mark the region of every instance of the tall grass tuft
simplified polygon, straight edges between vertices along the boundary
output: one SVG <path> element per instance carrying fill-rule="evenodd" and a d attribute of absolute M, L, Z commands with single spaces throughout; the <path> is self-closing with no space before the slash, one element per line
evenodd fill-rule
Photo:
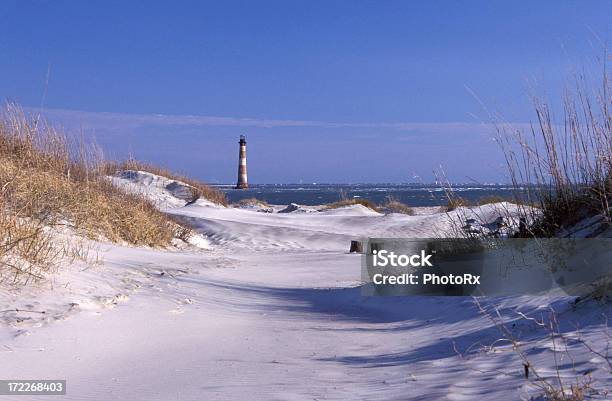
<path fill-rule="evenodd" d="M 57 260 L 68 253 L 63 244 L 54 242 L 50 230 L 68 228 L 80 235 L 94 239 L 104 239 L 137 245 L 158 246 L 168 245 L 180 227 L 142 197 L 127 193 L 113 186 L 104 176 L 105 166 L 98 149 L 81 143 L 70 143 L 67 138 L 41 120 L 30 118 L 16 105 L 8 104 L 2 111 L 0 117 L 0 280 L 10 278 L 16 281 L 23 279 L 39 279 L 44 272 L 51 270 Z"/>
<path fill-rule="evenodd" d="M 376 204 L 368 199 L 360 198 L 349 198 L 348 194 L 342 189 L 339 194 L 339 200 L 335 202 L 331 203 L 325 205 L 324 209 L 334 209 L 358 204 L 368 208 L 374 211 L 378 212 L 380 211 Z"/>
<path fill-rule="evenodd" d="M 603 215 L 610 223 L 612 192 L 612 117 L 610 110 L 612 103 L 609 73 L 604 69 L 599 88 L 592 91 L 583 75 L 575 76 L 574 85 L 564 94 L 562 121 L 554 121 L 551 103 L 537 97 L 532 98 L 536 118 L 528 134 L 503 123 L 496 124 L 498 142 L 502 148 L 513 186 L 527 191 L 526 200 L 520 201 L 517 194 L 516 204 L 526 204 L 521 209 L 522 217 L 533 223 L 518 235 L 529 237 L 550 237 L 586 218 L 596 215 Z"/>
<path fill-rule="evenodd" d="M 390 213 L 396 213 L 410 215 L 414 215 L 415 211 L 411 207 L 400 201 L 396 198 L 392 196 L 388 196 L 385 203 L 380 207 L 384 210 Z"/>

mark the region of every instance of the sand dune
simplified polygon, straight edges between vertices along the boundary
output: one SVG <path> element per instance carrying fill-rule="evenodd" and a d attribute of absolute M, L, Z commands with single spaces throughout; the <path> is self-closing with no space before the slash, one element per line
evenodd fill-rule
<path fill-rule="evenodd" d="M 467 297 L 361 297 L 360 256 L 347 253 L 349 240 L 369 236 L 418 237 L 439 236 L 449 228 L 449 217 L 443 213 L 412 216 L 378 214 L 356 206 L 316 213 L 268 213 L 216 206 L 200 201 L 186 207 L 180 198 L 169 197 L 166 183 L 157 186 L 154 179 L 145 185 L 128 184 L 164 201 L 165 210 L 189 221 L 209 244 L 209 251 L 191 246 L 168 251 L 97 244 L 95 251 L 103 261 L 94 265 L 81 262 L 63 270 L 39 286 L 0 292 L 0 310 L 18 309 L 25 311 L 0 313 L 0 378 L 68 379 L 66 400 L 317 400 L 321 399 L 370 400 L 462 400 L 485 399 L 513 400 L 538 393 L 522 378 L 522 362 L 506 343 L 493 352 L 477 352 L 481 346 L 494 343 L 501 335 Z M 603 317 L 611 312 L 592 302 L 573 310 L 565 297 L 509 297 L 482 301 L 499 305 L 503 313 L 518 319 L 517 312 L 536 315 L 552 306 L 564 317 L 563 331 L 570 336 L 578 336 L 569 323 L 576 320 L 582 328 L 580 336 L 594 344 L 605 344 Z M 561 375 L 568 378 L 590 371 L 600 387 L 612 384 L 605 361 L 588 352 L 578 341 L 567 344 L 574 360 L 561 360 Z M 529 321 L 517 320 L 532 359 L 545 376 L 555 375 L 550 342 Z M 493 204 L 473 213 L 492 220 L 497 216 Z M 459 357 L 457 349 L 468 354 Z"/>

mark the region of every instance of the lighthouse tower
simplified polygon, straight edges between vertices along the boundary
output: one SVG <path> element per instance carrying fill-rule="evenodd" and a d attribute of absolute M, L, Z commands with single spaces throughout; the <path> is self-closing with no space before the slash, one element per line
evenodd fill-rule
<path fill-rule="evenodd" d="M 246 153 L 246 139 L 244 135 L 240 135 L 239 145 L 239 158 L 238 177 L 236 189 L 244 189 L 248 188 L 247 176 Z"/>

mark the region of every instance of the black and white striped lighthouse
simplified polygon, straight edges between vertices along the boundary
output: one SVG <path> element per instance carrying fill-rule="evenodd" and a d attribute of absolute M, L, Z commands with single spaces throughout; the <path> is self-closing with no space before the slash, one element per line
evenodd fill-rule
<path fill-rule="evenodd" d="M 236 189 L 244 189 L 248 188 L 247 174 L 246 155 L 246 138 L 244 135 L 240 135 L 239 146 L 239 158 L 238 177 Z"/>

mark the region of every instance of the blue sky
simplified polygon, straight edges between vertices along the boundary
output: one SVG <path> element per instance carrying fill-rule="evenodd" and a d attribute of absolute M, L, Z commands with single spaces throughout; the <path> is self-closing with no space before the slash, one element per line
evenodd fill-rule
<path fill-rule="evenodd" d="M 572 69 L 580 68 L 602 53 L 602 43 L 610 43 L 611 1 L 463 1 L 231 1 L 199 2 L 40 1 L 3 1 L 0 8 L 0 98 L 15 101 L 34 111 L 43 104 L 49 119 L 63 126 L 70 133 L 92 134 L 111 157 L 124 157 L 129 153 L 209 181 L 230 182 L 236 178 L 238 134 L 247 134 L 250 181 L 255 182 L 391 182 L 432 181 L 432 171 L 442 164 L 452 181 L 504 181 L 502 158 L 492 140 L 487 118 L 471 89 L 489 109 L 501 112 L 509 122 L 524 123 L 530 121 L 528 92 L 534 84 L 556 99 Z M 49 68 L 49 85 L 44 85 Z"/>

